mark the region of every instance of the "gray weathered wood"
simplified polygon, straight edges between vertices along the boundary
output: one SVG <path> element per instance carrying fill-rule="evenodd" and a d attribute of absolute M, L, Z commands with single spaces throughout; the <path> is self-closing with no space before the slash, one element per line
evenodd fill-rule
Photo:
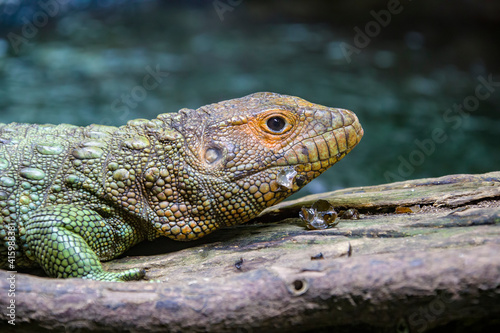
<path fill-rule="evenodd" d="M 500 312 L 500 172 L 479 175 L 457 175 L 336 191 L 277 205 L 250 224 L 222 230 L 202 240 L 191 243 L 177 243 L 164 239 L 145 244 L 129 252 L 131 256 L 105 263 L 107 270 L 142 267 L 147 270 L 147 277 L 158 282 L 139 282 L 117 283 L 88 281 L 79 279 L 59 280 L 16 273 L 16 331 L 50 330 L 157 331 L 173 331 L 262 332 L 284 329 L 300 331 L 322 328 L 348 331 L 352 329 L 395 330 L 421 332 L 448 324 L 459 323 L 460 327 L 476 327 L 490 323 Z M 362 214 L 359 220 L 342 220 L 334 229 L 307 231 L 296 215 L 302 206 L 311 204 L 319 198 L 326 199 L 338 208 L 358 208 Z M 9 272 L 0 270 L 1 309 L 8 305 Z M 412 207 L 413 214 L 394 214 L 397 206 Z M 3 320 L 0 329 L 13 329 Z M 324 259 L 312 260 L 320 252 Z M 239 269 L 234 264 L 243 259 Z"/>

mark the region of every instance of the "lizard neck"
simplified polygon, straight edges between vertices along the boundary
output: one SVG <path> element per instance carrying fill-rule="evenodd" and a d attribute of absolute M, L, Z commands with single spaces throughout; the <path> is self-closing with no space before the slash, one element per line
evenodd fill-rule
<path fill-rule="evenodd" d="M 108 154 L 103 163 L 101 175 L 102 197 L 114 207 L 118 207 L 129 219 L 134 219 L 136 224 L 140 225 L 149 239 L 158 238 L 161 234 L 155 226 L 164 223 L 165 217 L 158 215 L 153 208 L 157 203 L 146 200 L 147 196 L 153 193 L 155 198 L 166 199 L 169 192 L 164 190 L 165 182 L 175 182 L 178 170 L 182 168 L 182 159 L 184 144 L 182 135 L 170 126 L 170 115 L 165 114 L 151 121 L 142 119 L 130 121 L 127 125 L 117 128 L 113 131 Z M 174 201 L 179 198 L 169 198 Z M 176 174 L 169 177 L 169 173 Z M 166 177 L 160 179 L 160 175 Z"/>

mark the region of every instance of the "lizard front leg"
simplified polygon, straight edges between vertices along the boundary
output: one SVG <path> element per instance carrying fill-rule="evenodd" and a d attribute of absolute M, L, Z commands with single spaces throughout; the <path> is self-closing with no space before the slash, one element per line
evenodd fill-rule
<path fill-rule="evenodd" d="M 121 272 L 107 272 L 103 270 L 100 261 L 110 259 L 119 255 L 136 242 L 134 238 L 134 230 L 126 223 L 114 223 L 120 228 L 113 228 L 109 220 L 92 210 L 70 205 L 59 205 L 39 209 L 30 216 L 31 221 L 26 225 L 26 240 L 28 247 L 28 256 L 39 264 L 50 277 L 79 277 L 87 279 L 110 281 L 140 280 L 145 274 L 144 270 L 138 269 L 132 269 Z"/>

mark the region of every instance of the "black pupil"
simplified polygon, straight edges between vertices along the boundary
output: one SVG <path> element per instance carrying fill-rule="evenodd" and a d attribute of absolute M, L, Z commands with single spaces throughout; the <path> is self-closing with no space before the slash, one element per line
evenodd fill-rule
<path fill-rule="evenodd" d="M 278 132 L 282 131 L 286 124 L 285 120 L 281 117 L 273 117 L 269 119 L 268 118 L 267 124 L 268 128 L 273 131 L 276 132 Z"/>

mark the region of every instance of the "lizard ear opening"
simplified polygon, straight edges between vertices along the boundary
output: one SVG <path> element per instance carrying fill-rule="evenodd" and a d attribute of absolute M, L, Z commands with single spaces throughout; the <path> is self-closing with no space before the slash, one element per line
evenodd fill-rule
<path fill-rule="evenodd" d="M 221 149 L 217 147 L 211 147 L 206 150 L 204 155 L 205 161 L 209 164 L 213 164 L 220 160 L 221 159 L 223 154 Z"/>

